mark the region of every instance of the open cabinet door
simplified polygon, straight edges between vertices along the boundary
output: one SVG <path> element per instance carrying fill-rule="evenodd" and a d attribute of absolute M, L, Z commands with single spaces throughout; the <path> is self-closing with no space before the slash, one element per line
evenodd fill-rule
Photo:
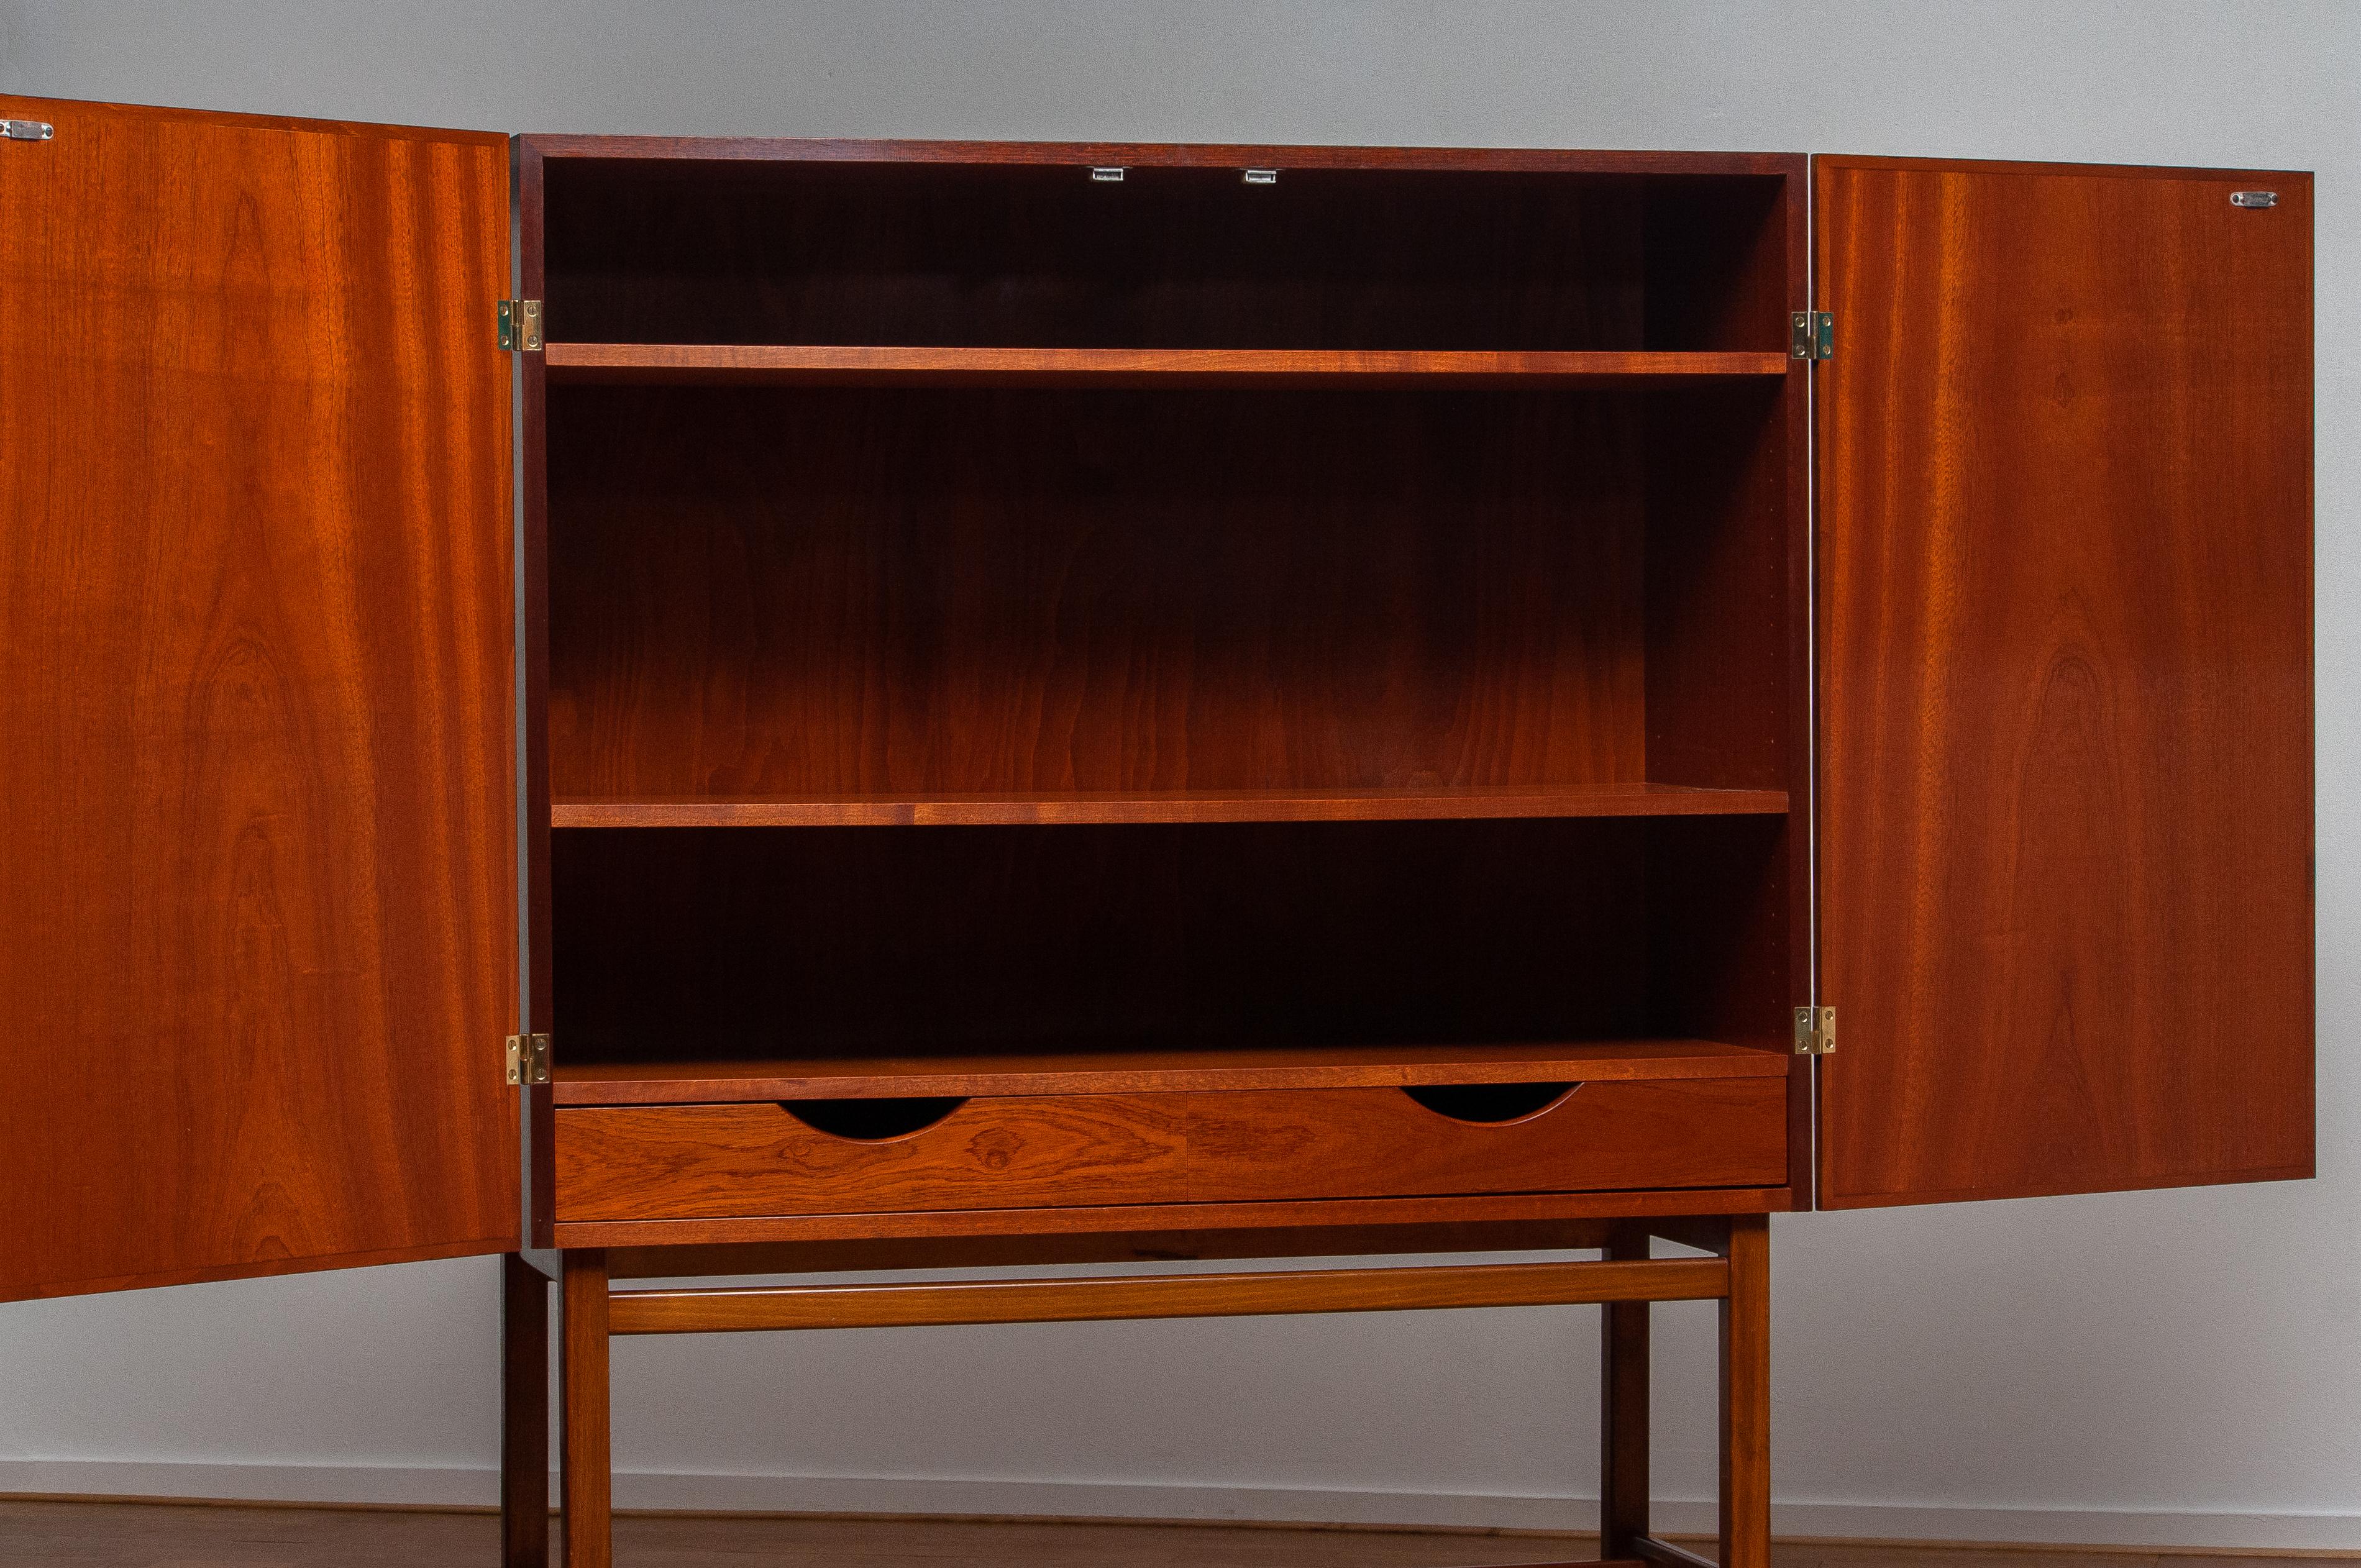
<path fill-rule="evenodd" d="M 500 1250 L 519 1242 L 517 1106 L 501 1062 L 517 1001 L 509 373 L 493 332 L 510 258 L 506 138 L 9 98 L 0 115 L 31 123 L 0 140 L 0 1299 Z"/>
<path fill-rule="evenodd" d="M 1820 1202 L 1843 1207 L 2310 1176 L 2313 1165 L 2311 180 L 2308 175 L 1842 159 L 1816 160 L 1816 300 L 1834 316 L 1834 356 L 1817 368 L 1820 1001 L 1839 1010 L 1838 1047 L 1820 1062 Z"/>

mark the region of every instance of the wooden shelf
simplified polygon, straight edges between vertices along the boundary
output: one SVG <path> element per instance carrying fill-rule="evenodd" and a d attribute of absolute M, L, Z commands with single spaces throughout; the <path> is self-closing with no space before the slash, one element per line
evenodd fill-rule
<path fill-rule="evenodd" d="M 1790 806 L 1784 791 L 1703 789 L 1642 783 L 1571 788 L 1484 786 L 1317 791 L 1246 791 L 970 794 L 776 797 L 558 797 L 552 805 L 552 826 L 562 828 L 1049 825 L 1766 815 L 1784 815 Z"/>
<path fill-rule="evenodd" d="M 552 384 L 577 383 L 966 386 L 1448 388 L 1577 387 L 1785 375 L 1790 359 L 1781 352 L 1550 352 L 1071 348 L 549 343 L 544 354 Z"/>
<path fill-rule="evenodd" d="M 1649 1040 L 1172 1051 L 1125 1051 L 928 1058 L 694 1060 L 557 1065 L 554 1072 L 554 1099 L 558 1105 L 694 1103 L 786 1100 L 1396 1087 L 1438 1084 L 1783 1077 L 1788 1058 L 1781 1052 L 1702 1040 Z"/>

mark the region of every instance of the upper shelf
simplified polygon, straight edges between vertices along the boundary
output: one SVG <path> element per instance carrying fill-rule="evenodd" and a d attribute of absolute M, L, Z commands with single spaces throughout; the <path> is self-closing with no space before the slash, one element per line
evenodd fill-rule
<path fill-rule="evenodd" d="M 1498 388 L 1594 387 L 1782 376 L 1790 368 L 1788 356 L 1779 352 L 1630 351 L 1527 352 L 1248 349 L 1163 349 L 549 343 L 544 353 L 551 383 L 731 384 L 920 386 L 1037 386 L 1236 388 Z"/>
<path fill-rule="evenodd" d="M 1696 788 L 1633 783 L 1580 786 L 1477 786 L 1343 790 L 1161 791 L 880 795 L 635 797 L 560 796 L 552 803 L 552 824 L 558 828 L 931 826 L 1331 821 L 1601 817 L 1784 815 L 1790 806 L 1784 791 Z"/>

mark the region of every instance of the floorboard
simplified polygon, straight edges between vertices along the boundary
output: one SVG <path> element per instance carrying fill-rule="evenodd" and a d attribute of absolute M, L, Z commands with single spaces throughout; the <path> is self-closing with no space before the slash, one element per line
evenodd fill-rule
<path fill-rule="evenodd" d="M 1191 1524 L 867 1518 L 642 1515 L 616 1519 L 617 1568 L 1504 1568 L 1595 1556 L 1591 1537 Z M 499 1520 L 490 1513 L 0 1498 L 0 1568 L 414 1568 L 414 1564 L 496 1564 Z M 1774 1546 L 1773 1568 L 2353 1568 L 2353 1557 L 2158 1555 L 2154 1552 L 1792 1541 Z"/>

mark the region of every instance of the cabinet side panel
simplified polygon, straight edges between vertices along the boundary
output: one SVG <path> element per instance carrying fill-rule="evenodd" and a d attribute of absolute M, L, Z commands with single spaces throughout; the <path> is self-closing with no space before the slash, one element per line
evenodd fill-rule
<path fill-rule="evenodd" d="M 1818 160 L 1818 301 L 1835 314 L 1835 356 L 1818 368 L 1821 999 L 1839 1009 L 1839 1049 L 1823 1062 L 1822 1201 L 1847 1206 L 2306 1176 L 2313 1163 L 2311 389 L 2311 181 L 2307 175 Z M 2275 207 L 2234 205 L 2234 191 L 2275 190 Z"/>
<path fill-rule="evenodd" d="M 518 1241 L 515 1109 L 500 1071 L 501 1037 L 515 1026 L 508 378 L 490 327 L 508 265 L 506 148 L 499 137 L 5 99 L 0 114 L 53 123 L 53 140 L 0 144 L 0 349 L 10 380 L 0 408 L 0 1299 L 505 1249 Z"/>

